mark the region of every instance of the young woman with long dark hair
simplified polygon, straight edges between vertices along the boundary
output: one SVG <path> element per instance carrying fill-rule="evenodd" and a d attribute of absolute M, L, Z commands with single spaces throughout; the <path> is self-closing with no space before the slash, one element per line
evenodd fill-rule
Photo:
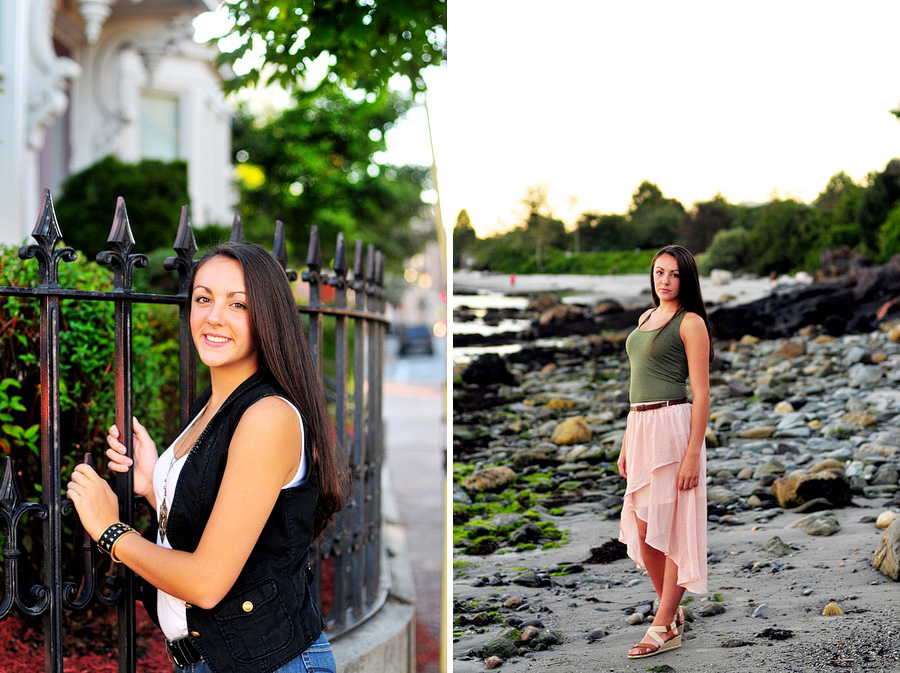
<path fill-rule="evenodd" d="M 117 498 L 105 481 L 86 465 L 77 466 L 67 490 L 86 530 L 115 561 L 125 564 L 144 580 L 144 604 L 166 636 L 166 645 L 176 672 L 287 673 L 336 670 L 331 650 L 323 632 L 324 620 L 309 591 L 309 547 L 340 507 L 348 485 L 348 469 L 336 443 L 324 396 L 323 385 L 309 349 L 287 277 L 277 261 L 261 247 L 250 243 L 225 243 L 204 254 L 195 267 L 191 281 L 190 328 L 200 359 L 210 368 L 211 386 L 195 402 L 189 423 L 160 457 L 145 428 L 134 418 L 134 460 L 127 458 L 116 427 L 109 430 L 107 455 L 112 472 L 134 471 L 134 489 L 157 511 L 158 531 L 147 540 L 119 521 Z"/>
<path fill-rule="evenodd" d="M 680 647 L 684 618 L 680 603 L 684 591 L 706 593 L 706 477 L 705 434 L 709 412 L 709 364 L 713 358 L 712 329 L 702 298 L 696 264 L 689 250 L 672 244 L 660 250 L 653 259 L 650 279 L 654 308 L 645 312 L 625 343 L 631 365 L 630 410 L 617 469 L 628 482 L 621 515 L 619 540 L 626 543 L 629 557 L 648 572 L 660 602 L 652 624 L 643 640 L 628 651 L 628 658 L 642 658 Z M 693 403 L 687 401 L 686 381 L 689 377 Z"/>

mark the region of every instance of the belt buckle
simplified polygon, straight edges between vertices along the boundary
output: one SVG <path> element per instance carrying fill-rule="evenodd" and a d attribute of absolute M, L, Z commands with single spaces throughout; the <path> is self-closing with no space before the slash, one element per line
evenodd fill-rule
<path fill-rule="evenodd" d="M 171 662 L 181 667 L 185 667 L 190 663 L 185 656 L 180 644 L 177 644 L 180 639 L 176 639 L 175 641 L 166 641 L 166 650 Z"/>

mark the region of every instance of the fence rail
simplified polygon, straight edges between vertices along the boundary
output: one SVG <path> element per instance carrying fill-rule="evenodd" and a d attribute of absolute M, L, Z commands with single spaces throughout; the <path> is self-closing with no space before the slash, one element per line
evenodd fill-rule
<path fill-rule="evenodd" d="M 41 501 L 25 500 L 12 455 L 4 459 L 0 476 L 0 532 L 3 538 L 3 595 L 0 601 L 0 619 L 16 609 L 25 615 L 43 617 L 45 644 L 45 672 L 63 672 L 63 611 L 81 611 L 95 603 L 118 606 L 119 673 L 134 673 L 137 666 L 135 640 L 135 587 L 133 573 L 124 566 L 114 564 L 101 582 L 105 562 L 85 532 L 76 546 L 83 562 L 82 577 L 64 578 L 62 518 L 73 515 L 72 502 L 62 497 L 60 332 L 61 300 L 112 302 L 114 306 L 114 348 L 115 420 L 128 456 L 133 456 L 132 415 L 132 305 L 144 303 L 169 304 L 179 307 L 179 417 L 184 424 L 196 394 L 196 357 L 188 322 L 189 278 L 197 248 L 187 205 L 182 208 L 173 256 L 164 261 L 165 268 L 178 274 L 178 292 L 172 295 L 133 292 L 133 271 L 148 265 L 146 256 L 132 253 L 134 241 L 123 198 L 118 200 L 108 242 L 111 249 L 97 254 L 97 261 L 112 268 L 113 291 L 91 291 L 59 286 L 59 263 L 76 260 L 74 249 L 56 247 L 63 239 L 49 191 L 45 191 L 41 212 L 32 234 L 37 243 L 19 249 L 20 259 L 37 259 L 39 280 L 37 287 L 0 287 L 0 297 L 18 297 L 40 302 L 40 425 Z M 372 246 L 355 241 L 353 274 L 350 278 L 344 234 L 338 234 L 334 264 L 330 272 L 323 268 L 317 228 L 311 228 L 303 282 L 308 286 L 309 302 L 297 308 L 308 320 L 308 339 L 318 368 L 323 369 L 323 323 L 333 320 L 335 345 L 333 395 L 337 441 L 347 457 L 353 477 L 352 492 L 340 514 L 315 545 L 313 593 L 323 607 L 328 635 L 333 641 L 374 614 L 385 601 L 388 588 L 381 582 L 381 523 L 380 482 L 383 451 L 382 400 L 384 348 L 388 322 L 385 317 L 384 256 Z M 18 532 L 26 515 L 41 519 L 43 543 L 41 576 L 26 592 L 19 580 L 23 551 Z M 144 499 L 133 496 L 133 476 L 131 472 L 113 476 L 122 521 L 131 524 Z M 297 272 L 288 268 L 284 225 L 278 220 L 272 252 L 292 282 L 297 280 Z M 244 239 L 240 216 L 235 216 L 230 239 Z M 334 288 L 334 305 L 323 304 L 322 288 Z"/>

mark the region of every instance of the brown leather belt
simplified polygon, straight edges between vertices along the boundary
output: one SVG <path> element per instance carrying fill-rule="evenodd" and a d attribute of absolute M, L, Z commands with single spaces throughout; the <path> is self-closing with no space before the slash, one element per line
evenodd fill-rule
<path fill-rule="evenodd" d="M 641 404 L 637 404 L 630 407 L 631 411 L 646 411 L 655 409 L 665 407 L 683 404 L 689 401 L 685 398 L 672 400 L 655 403 Z"/>

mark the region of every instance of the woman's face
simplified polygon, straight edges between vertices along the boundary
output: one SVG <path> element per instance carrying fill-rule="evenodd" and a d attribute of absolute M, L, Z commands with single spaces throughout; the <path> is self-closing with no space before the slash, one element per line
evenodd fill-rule
<path fill-rule="evenodd" d="M 209 367 L 248 368 L 247 376 L 258 368 L 257 349 L 252 336 L 243 271 L 239 262 L 225 256 L 216 256 L 204 263 L 195 274 L 191 298 L 190 325 L 193 339 L 201 360 Z"/>
<path fill-rule="evenodd" d="M 677 260 L 671 254 L 662 254 L 654 261 L 653 271 L 654 287 L 661 302 L 672 301 L 677 301 L 680 288 L 680 280 L 678 264 Z"/>

